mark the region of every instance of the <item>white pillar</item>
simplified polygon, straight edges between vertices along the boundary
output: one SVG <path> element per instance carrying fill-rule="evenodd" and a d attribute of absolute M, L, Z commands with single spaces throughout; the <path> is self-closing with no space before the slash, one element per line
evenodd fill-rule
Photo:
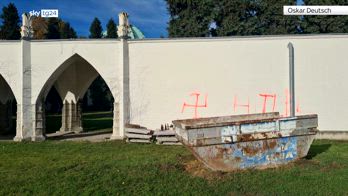
<path fill-rule="evenodd" d="M 118 76 L 116 76 L 118 79 L 118 92 L 117 97 L 115 97 L 114 109 L 113 126 L 113 133 L 110 139 L 114 140 L 117 139 L 123 139 L 124 137 L 124 130 L 125 124 L 129 123 L 129 113 L 130 115 L 129 108 L 129 103 L 130 105 L 129 98 L 129 55 L 128 44 L 126 39 L 121 39 L 120 48 L 120 60 L 119 69 L 120 71 Z"/>
<path fill-rule="evenodd" d="M 32 102 L 31 97 L 32 99 L 31 92 L 31 56 L 30 41 L 25 40 L 21 40 L 22 56 L 22 60 L 20 76 L 19 80 L 21 80 L 21 98 L 18 102 L 17 107 L 17 126 L 16 135 L 14 141 L 30 140 L 34 137 L 43 137 L 34 134 L 36 124 L 35 119 L 35 112 L 36 104 L 31 104 Z"/>
<path fill-rule="evenodd" d="M 60 130 L 58 131 L 63 133 L 66 132 L 73 132 L 78 133 L 83 131 L 82 124 L 82 116 L 81 105 L 81 101 L 79 101 L 76 103 L 72 102 L 74 101 L 69 101 L 65 100 L 63 103 L 62 116 L 62 126 Z"/>
<path fill-rule="evenodd" d="M 36 113 L 35 114 L 34 130 L 32 138 L 32 141 L 42 141 L 46 139 L 45 135 L 44 137 L 45 127 L 45 111 L 44 104 L 40 103 L 39 103 L 33 107 L 36 107 L 34 108 Z"/>

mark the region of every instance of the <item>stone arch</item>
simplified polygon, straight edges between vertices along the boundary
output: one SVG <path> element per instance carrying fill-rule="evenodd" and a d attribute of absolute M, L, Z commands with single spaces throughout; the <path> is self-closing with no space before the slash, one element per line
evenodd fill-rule
<path fill-rule="evenodd" d="M 13 123 L 12 116 L 15 113 L 16 109 L 17 101 L 12 89 L 8 83 L 2 75 L 0 73 L 0 133 L 7 133 L 11 131 L 14 128 L 16 123 Z"/>
<path fill-rule="evenodd" d="M 45 98 L 47 95 L 50 88 L 51 87 L 52 87 L 54 83 L 61 74 L 72 64 L 78 59 L 82 60 L 91 67 L 103 78 L 105 77 L 99 72 L 95 66 L 94 66 L 83 57 L 80 55 L 76 53 L 75 54 L 71 56 L 60 64 L 57 69 L 53 72 L 44 84 L 38 96 L 37 95 L 36 103 L 40 102 L 40 99 Z M 96 78 L 92 79 L 90 77 L 90 79 L 85 85 L 82 89 L 84 89 L 85 92 L 94 80 Z M 112 86 L 106 79 L 105 82 L 109 89 L 111 90 L 111 86 Z M 113 96 L 115 96 L 113 92 Z"/>
<path fill-rule="evenodd" d="M 83 57 L 75 53 L 61 64 L 50 76 L 44 84 L 36 100 L 36 112 L 35 116 L 36 128 L 37 135 L 45 133 L 45 109 L 43 105 L 48 94 L 53 85 L 57 90 L 60 96 L 63 101 L 62 118 L 62 126 L 60 131 L 64 132 L 69 131 L 79 132 L 82 131 L 81 112 L 81 100 L 89 87 L 95 79 L 99 76 L 103 77 L 97 69 Z M 108 81 L 104 80 L 107 86 L 110 91 L 110 84 L 108 84 Z M 114 96 L 112 92 L 112 96 Z"/>

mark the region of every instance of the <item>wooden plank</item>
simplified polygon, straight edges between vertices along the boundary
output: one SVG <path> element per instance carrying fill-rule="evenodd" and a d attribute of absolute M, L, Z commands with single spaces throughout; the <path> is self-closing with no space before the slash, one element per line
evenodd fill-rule
<path fill-rule="evenodd" d="M 153 136 L 152 135 L 148 135 L 136 134 L 126 133 L 125 135 L 127 136 L 125 137 L 132 138 L 145 139 L 149 139 Z"/>
<path fill-rule="evenodd" d="M 125 128 L 125 130 L 127 133 L 131 133 L 146 134 L 144 135 L 148 134 L 150 134 L 153 132 L 150 130 L 144 129 L 130 128 Z"/>

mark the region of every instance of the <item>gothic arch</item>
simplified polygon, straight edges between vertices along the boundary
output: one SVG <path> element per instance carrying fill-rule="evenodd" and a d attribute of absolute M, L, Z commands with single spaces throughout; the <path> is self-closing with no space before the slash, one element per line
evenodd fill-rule
<path fill-rule="evenodd" d="M 12 116 L 14 113 L 16 105 L 16 99 L 14 94 L 10 86 L 1 74 L 0 75 L 0 133 L 8 132 L 11 131 L 14 126 L 15 128 L 15 123 L 12 122 Z"/>
<path fill-rule="evenodd" d="M 91 84 L 98 75 L 99 75 L 103 78 L 104 78 L 102 74 L 99 73 L 102 73 L 98 71 L 97 68 L 90 63 L 84 58 L 78 54 L 76 53 L 67 59 L 60 65 L 56 69 L 50 76 L 44 84 L 39 93 L 36 100 L 36 103 L 38 103 L 43 100 L 44 100 L 48 93 L 50 89 L 65 70 L 66 71 L 69 67 L 70 66 L 78 61 L 83 62 L 84 65 L 88 67 L 87 69 L 91 69 L 95 71 L 97 74 L 94 78 L 90 78 L 85 82 L 81 88 L 81 93 L 78 95 L 83 96 L 86 91 Z M 105 82 L 107 86 L 111 91 L 111 86 L 112 86 L 106 79 L 105 81 Z M 112 95 L 114 96 L 113 92 Z M 61 98 L 64 99 L 64 97 Z"/>
<path fill-rule="evenodd" d="M 82 118 L 81 105 L 82 99 L 87 90 L 94 80 L 99 76 L 103 77 L 97 69 L 90 63 L 86 59 L 75 53 L 61 64 L 50 76 L 44 84 L 36 100 L 36 129 L 40 130 L 37 132 L 45 133 L 45 114 L 44 110 L 45 108 L 43 105 L 48 94 L 53 85 L 57 90 L 60 96 L 63 101 L 62 120 L 62 126 L 60 131 L 64 132 L 69 131 L 73 131 L 77 132 L 82 131 L 82 125 L 81 116 Z M 110 91 L 110 86 L 106 80 L 104 80 L 107 86 Z M 114 95 L 111 93 L 112 97 Z"/>

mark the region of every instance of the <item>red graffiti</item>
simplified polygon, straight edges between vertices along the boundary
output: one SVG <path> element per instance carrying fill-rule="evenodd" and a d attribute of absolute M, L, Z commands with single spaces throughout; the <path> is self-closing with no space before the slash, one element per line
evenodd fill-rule
<path fill-rule="evenodd" d="M 300 106 L 301 105 L 297 104 L 296 111 L 297 113 L 301 113 Z"/>
<path fill-rule="evenodd" d="M 248 101 L 247 104 L 238 104 L 237 96 L 235 94 L 234 99 L 234 105 L 233 103 L 234 112 L 236 112 L 237 108 L 238 107 L 242 107 L 247 108 L 248 115 L 250 112 L 250 101 L 248 97 Z"/>
<path fill-rule="evenodd" d="M 273 100 L 272 112 L 276 111 L 275 110 L 276 102 L 276 94 L 259 94 L 259 96 L 264 97 L 262 112 L 262 113 L 266 113 L 267 100 L 268 98 L 272 98 Z"/>
<path fill-rule="evenodd" d="M 270 112 L 270 106 L 271 108 L 271 112 L 275 112 L 277 106 L 278 107 L 279 107 L 278 109 L 281 110 L 280 108 L 284 104 L 285 107 L 283 111 L 283 114 L 279 115 L 282 117 L 288 117 L 290 112 L 290 93 L 288 89 L 285 89 L 285 101 L 281 100 L 281 104 L 277 99 L 277 94 L 272 94 L 262 93 L 257 95 L 263 99 L 262 108 L 262 113 Z M 184 101 L 183 105 L 182 106 L 181 113 L 184 113 L 186 107 L 194 108 L 194 118 L 199 118 L 198 112 L 198 108 L 207 108 L 207 95 L 205 95 L 204 100 L 202 104 L 198 104 L 200 103 L 200 98 L 201 94 L 198 92 L 196 92 L 189 95 L 195 97 L 194 104 L 189 104 Z M 251 106 L 253 106 L 250 102 L 249 96 L 247 102 L 245 101 L 240 102 L 237 95 L 234 96 L 233 105 L 233 110 L 236 114 L 240 108 L 243 108 L 249 114 L 250 114 Z M 296 105 L 295 112 L 298 114 L 302 112 L 302 108 L 300 106 L 298 99 L 296 101 Z M 279 104 L 277 105 L 277 100 Z"/>
<path fill-rule="evenodd" d="M 198 102 L 199 104 L 199 99 L 200 93 L 193 93 L 189 95 L 191 96 L 195 96 L 195 104 L 186 104 L 188 103 L 184 102 L 182 108 L 181 113 L 183 113 L 186 107 L 193 107 L 194 109 L 194 118 L 198 118 L 198 108 L 206 108 L 207 106 L 207 94 L 205 95 L 204 104 L 199 105 Z"/>
<path fill-rule="evenodd" d="M 286 118 L 289 114 L 288 115 L 289 105 L 289 91 L 287 88 L 285 91 L 286 98 L 285 96 L 285 116 Z"/>
<path fill-rule="evenodd" d="M 290 107 L 290 103 L 289 103 L 291 98 L 290 95 L 290 93 L 288 89 L 286 89 L 285 92 L 285 110 L 284 115 L 281 116 L 286 117 L 287 117 L 291 114 L 289 114 Z M 296 108 L 296 113 L 301 113 L 300 106 L 300 105 L 301 104 L 297 103 Z M 297 98 L 297 102 L 300 102 L 298 100 Z"/>

